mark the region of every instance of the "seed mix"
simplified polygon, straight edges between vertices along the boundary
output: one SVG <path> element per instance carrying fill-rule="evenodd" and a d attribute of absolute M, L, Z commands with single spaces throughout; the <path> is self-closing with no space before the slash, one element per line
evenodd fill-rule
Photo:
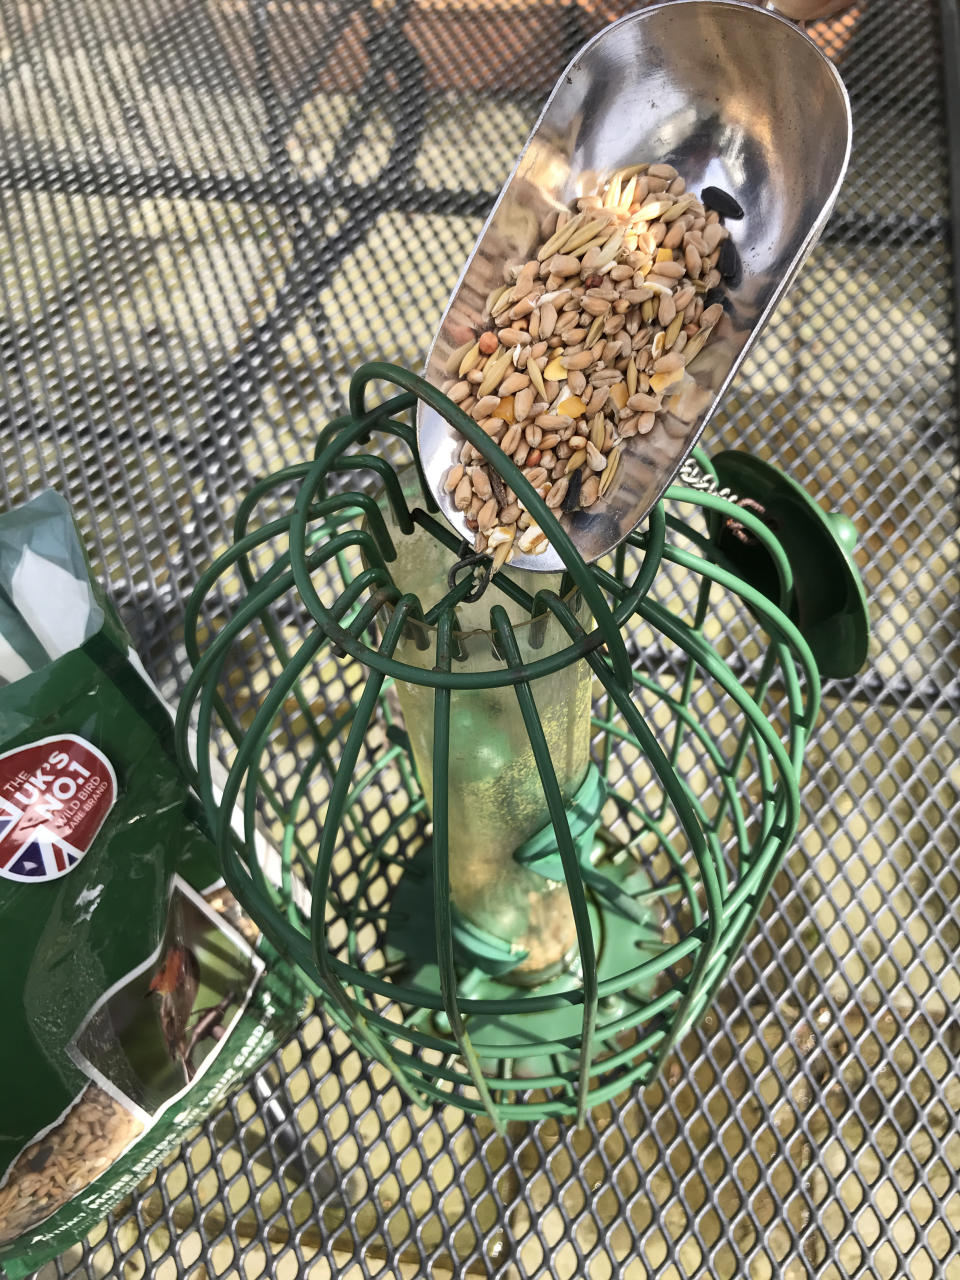
<path fill-rule="evenodd" d="M 506 280 L 486 300 L 481 332 L 450 355 L 442 389 L 512 459 L 548 506 L 562 516 L 602 501 L 616 478 L 626 440 L 652 431 L 659 417 L 693 381 L 687 370 L 706 344 L 721 316 L 724 278 L 739 277 L 740 261 L 722 218 L 744 216 L 733 197 L 709 187 L 698 200 L 671 164 L 636 164 L 617 172 L 595 192 L 578 198 L 573 209 L 550 213 L 541 228 L 542 240 L 534 259 L 506 267 Z M 457 462 L 449 469 L 443 485 L 475 537 L 475 551 L 492 553 L 495 571 L 511 560 L 515 551 L 536 555 L 546 550 L 548 539 L 513 491 L 467 440 L 462 441 Z"/>

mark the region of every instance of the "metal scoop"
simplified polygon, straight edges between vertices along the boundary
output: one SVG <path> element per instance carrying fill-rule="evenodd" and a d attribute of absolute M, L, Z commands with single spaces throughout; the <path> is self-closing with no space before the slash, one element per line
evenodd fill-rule
<path fill-rule="evenodd" d="M 453 292 L 427 360 L 425 378 L 438 387 L 449 377 L 444 364 L 480 325 L 485 298 L 504 281 L 503 268 L 535 256 L 542 218 L 595 188 L 615 170 L 640 161 L 673 163 L 694 193 L 713 185 L 732 195 L 744 211 L 744 219 L 728 224 L 742 260 L 742 277 L 728 286 L 724 316 L 690 370 L 697 386 L 678 414 L 663 414 L 651 433 L 627 439 L 617 474 L 604 499 L 565 518 L 571 538 L 586 561 L 595 561 L 618 545 L 647 514 L 679 470 L 760 331 L 818 239 L 839 192 L 851 149 L 851 117 L 847 95 L 836 69 L 801 30 L 782 17 L 735 0 L 676 0 L 639 11 L 610 25 L 586 44 L 561 75 L 492 211 Z M 417 439 L 426 478 L 447 521 L 472 543 L 464 518 L 442 484 L 458 455 L 461 441 L 438 413 L 420 404 Z M 539 556 L 516 554 L 511 563 L 518 568 L 555 572 L 564 565 L 550 547 Z"/>

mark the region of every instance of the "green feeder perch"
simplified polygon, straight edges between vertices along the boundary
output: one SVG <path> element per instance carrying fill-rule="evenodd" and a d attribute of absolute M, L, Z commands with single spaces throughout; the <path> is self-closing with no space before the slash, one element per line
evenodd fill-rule
<path fill-rule="evenodd" d="M 674 1044 L 703 1015 L 749 930 L 797 827 L 803 751 L 818 710 L 820 672 L 860 663 L 866 630 L 856 571 L 824 515 L 792 485 L 787 503 L 765 472 L 762 495 L 725 454 L 721 479 L 704 455 L 664 497 L 639 529 L 599 564 L 586 565 L 554 515 L 488 437 L 436 389 L 408 372 L 378 363 L 360 368 L 351 385 L 351 413 L 322 431 L 313 459 L 256 483 L 236 515 L 233 546 L 202 577 L 187 607 L 187 647 L 193 667 L 178 717 L 179 750 L 186 760 L 190 725 L 197 729 L 195 776 L 219 845 L 227 884 L 276 948 L 300 967 L 328 1013 L 364 1053 L 388 1065 L 413 1099 L 453 1103 L 503 1122 L 576 1113 L 654 1077 Z M 432 407 L 492 460 L 550 538 L 566 569 L 553 575 L 507 569 L 479 581 L 459 539 L 440 518 L 418 465 L 413 421 L 418 399 Z M 815 525 L 820 574 L 797 573 L 794 552 Z M 283 853 L 276 867 L 257 859 L 265 831 Z M 369 407 L 372 382 L 393 383 L 397 393 Z M 227 780 L 215 789 L 210 756 L 223 751 Z M 716 491 L 721 481 L 737 485 L 738 504 Z M 831 596 L 819 588 L 832 574 L 840 584 Z"/>

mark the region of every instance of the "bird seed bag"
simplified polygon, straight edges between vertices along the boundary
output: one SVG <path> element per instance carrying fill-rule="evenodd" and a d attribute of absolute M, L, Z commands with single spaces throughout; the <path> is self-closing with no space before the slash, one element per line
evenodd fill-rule
<path fill-rule="evenodd" d="M 50 490 L 0 517 L 0 974 L 0 1264 L 14 1280 L 79 1240 L 290 1033 L 301 997 L 290 972 L 265 955 L 256 930 L 225 889 L 200 809 L 175 760 L 171 714 L 153 687 L 107 597 L 93 582 L 69 507 Z"/>

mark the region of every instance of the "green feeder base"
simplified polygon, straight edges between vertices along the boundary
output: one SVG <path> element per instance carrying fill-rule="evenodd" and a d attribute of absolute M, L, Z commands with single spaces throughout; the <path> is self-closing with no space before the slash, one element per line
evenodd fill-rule
<path fill-rule="evenodd" d="M 560 972 L 529 987 L 510 978 L 523 955 L 505 942 L 454 917 L 454 938 L 459 974 L 458 998 L 491 1002 L 495 1009 L 470 1015 L 464 1022 L 484 1071 L 533 1086 L 537 1078 L 552 1081 L 577 1067 L 582 1031 L 582 972 L 575 952 Z M 614 992 L 598 1000 L 596 1040 L 611 1046 L 625 1029 L 635 1026 L 652 996 L 657 982 L 657 957 L 663 949 L 661 915 L 649 876 L 615 842 L 596 837 L 598 811 L 578 824 L 577 816 L 590 810 L 577 802 L 588 793 L 602 802 L 606 792 L 599 771 L 591 765 L 589 777 L 567 809 L 586 891 L 600 990 L 606 985 Z M 386 929 L 386 958 L 399 980 L 434 1003 L 441 992 L 437 938 L 433 919 L 423 911 L 422 903 L 433 898 L 433 850 L 428 844 L 412 858 L 395 889 Z M 515 854 L 517 860 L 562 883 L 563 872 L 551 826 L 525 843 Z M 449 1037 L 451 1052 L 457 1049 L 446 1013 L 413 1006 L 404 1016 L 408 1026 L 428 1025 L 434 1033 Z M 627 988 L 620 981 L 627 956 L 640 966 L 647 957 L 652 961 Z M 570 993 L 576 1003 L 543 1010 L 543 999 Z"/>

